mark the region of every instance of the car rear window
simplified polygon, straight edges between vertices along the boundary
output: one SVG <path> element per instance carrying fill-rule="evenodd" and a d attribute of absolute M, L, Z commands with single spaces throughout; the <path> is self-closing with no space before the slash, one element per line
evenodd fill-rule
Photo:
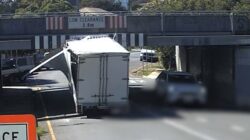
<path fill-rule="evenodd" d="M 155 54 L 153 53 L 143 53 L 144 56 L 155 56 Z"/>
<path fill-rule="evenodd" d="M 177 83 L 195 83 L 196 81 L 193 75 L 169 75 L 168 78 L 169 83 L 170 82 Z"/>

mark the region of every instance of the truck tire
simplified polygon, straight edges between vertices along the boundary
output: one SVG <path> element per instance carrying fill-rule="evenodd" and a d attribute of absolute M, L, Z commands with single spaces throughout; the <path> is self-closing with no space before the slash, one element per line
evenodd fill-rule
<path fill-rule="evenodd" d="M 84 111 L 83 106 L 79 105 L 77 107 L 77 111 L 79 112 L 76 112 L 80 115 L 84 115 Z"/>

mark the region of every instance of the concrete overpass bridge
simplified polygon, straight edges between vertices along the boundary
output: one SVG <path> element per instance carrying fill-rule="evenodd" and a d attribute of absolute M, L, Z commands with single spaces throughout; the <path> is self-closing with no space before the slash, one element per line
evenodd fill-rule
<path fill-rule="evenodd" d="M 67 39 L 71 39 L 81 37 L 88 34 L 107 34 L 112 37 L 117 34 L 115 39 L 124 46 L 162 46 L 176 45 L 176 51 L 177 69 L 183 71 L 187 71 L 192 73 L 200 79 L 209 88 L 209 101 L 212 105 L 233 106 L 250 106 L 250 86 L 247 84 L 250 83 L 250 47 L 250 22 L 248 13 L 216 13 L 200 12 L 178 13 L 110 13 L 53 13 L 46 15 L 0 15 L 0 50 L 45 50 L 54 49 L 62 46 Z"/>
<path fill-rule="evenodd" d="M 112 37 L 116 33 L 116 38 L 118 42 L 125 46 L 133 46 L 168 45 L 246 45 L 250 44 L 248 34 L 250 34 L 250 21 L 247 14 L 242 13 L 238 14 L 223 12 L 216 13 L 202 12 L 176 13 L 126 13 L 121 12 L 113 14 L 105 13 L 58 13 L 31 15 L 0 15 L 0 50 L 5 50 L 28 49 L 34 50 L 43 49 L 51 49 L 59 47 L 68 39 L 76 38 L 88 34 L 108 34 Z"/>

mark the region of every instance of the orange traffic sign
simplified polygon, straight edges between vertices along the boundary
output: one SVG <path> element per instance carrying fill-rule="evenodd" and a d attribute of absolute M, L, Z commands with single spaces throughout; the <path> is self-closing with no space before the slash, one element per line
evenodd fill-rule
<path fill-rule="evenodd" d="M 34 116 L 32 115 L 0 115 L 0 140 L 36 140 L 36 120 Z"/>

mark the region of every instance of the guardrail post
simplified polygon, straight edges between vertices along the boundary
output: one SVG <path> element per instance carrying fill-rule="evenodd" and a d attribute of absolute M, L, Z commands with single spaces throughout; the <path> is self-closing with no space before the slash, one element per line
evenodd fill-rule
<path fill-rule="evenodd" d="M 232 11 L 230 14 L 230 18 L 231 30 L 232 34 L 236 33 L 234 31 L 234 13 Z"/>
<path fill-rule="evenodd" d="M 161 31 L 163 35 L 164 32 L 164 13 L 161 13 Z"/>

